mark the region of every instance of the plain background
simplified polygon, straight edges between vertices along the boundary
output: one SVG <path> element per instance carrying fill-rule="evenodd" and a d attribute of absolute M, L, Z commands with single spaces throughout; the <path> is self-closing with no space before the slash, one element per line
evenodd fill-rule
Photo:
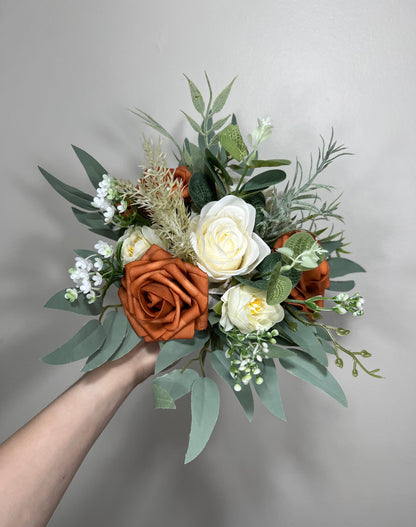
<path fill-rule="evenodd" d="M 73 264 L 73 248 L 90 248 L 98 238 L 75 221 L 69 205 L 52 190 L 37 171 L 38 164 L 70 184 L 92 191 L 70 144 L 91 152 L 115 177 L 133 179 L 140 174 L 141 136 L 146 129 L 127 109 L 138 106 L 162 122 L 180 140 L 194 135 L 179 109 L 194 116 L 184 72 L 204 90 L 204 71 L 208 72 L 216 94 L 238 74 L 227 108 L 237 115 L 244 134 L 252 131 L 259 116 L 270 116 L 276 126 L 263 154 L 300 160 L 305 164 L 334 126 L 337 139 L 356 154 L 333 163 L 321 179 L 343 192 L 342 211 L 352 256 L 369 271 L 356 277 L 359 291 L 367 298 L 365 318 L 341 320 L 353 331 L 343 342 L 354 351 L 365 348 L 375 354 L 366 364 L 381 368 L 385 380 L 351 376 L 348 359 L 343 370 L 330 367 L 345 390 L 350 405 L 347 410 L 315 388 L 281 372 L 281 387 L 288 423 L 279 422 L 258 404 L 253 423 L 249 424 L 229 389 L 221 384 L 222 401 L 219 422 L 205 452 L 190 465 L 183 465 L 189 427 L 189 399 L 182 401 L 176 412 L 153 411 L 150 381 L 137 388 L 92 449 L 50 523 L 51 527 L 89 526 L 114 527 L 175 525 L 288 527 L 413 526 L 415 521 L 415 408 L 414 283 L 412 279 L 415 257 L 415 93 L 416 3 L 412 0 L 218 1 L 63 0 L 1 1 L 0 8 L 1 340 L 0 377 L 1 439 L 8 436 L 79 377 L 80 364 L 59 367 L 47 366 L 38 359 L 64 342 L 86 321 L 82 317 L 43 309 L 44 302 L 58 290 L 69 285 L 67 270 Z"/>

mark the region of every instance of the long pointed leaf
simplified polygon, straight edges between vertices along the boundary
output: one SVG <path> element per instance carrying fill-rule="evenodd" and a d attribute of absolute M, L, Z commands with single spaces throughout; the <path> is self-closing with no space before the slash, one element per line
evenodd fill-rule
<path fill-rule="evenodd" d="M 102 309 L 102 303 L 99 298 L 93 304 L 89 304 L 86 298 L 83 294 L 80 294 L 77 299 L 73 302 L 71 302 L 65 298 L 66 291 L 65 289 L 60 291 L 50 298 L 46 303 L 44 307 L 54 309 L 58 309 L 68 311 L 79 314 L 91 316 L 95 316 L 101 313 Z"/>
<path fill-rule="evenodd" d="M 192 102 L 196 110 L 202 115 L 203 115 L 205 107 L 205 104 L 201 93 L 195 84 L 185 75 L 186 80 L 187 79 L 191 95 Z"/>
<path fill-rule="evenodd" d="M 203 377 L 196 380 L 192 385 L 191 400 L 191 410 L 192 418 L 188 449 L 185 458 L 185 464 L 196 458 L 203 450 L 211 435 L 219 414 L 219 405 L 220 401 L 218 388 L 216 384 L 213 380 L 206 377 Z"/>
<path fill-rule="evenodd" d="M 153 382 L 165 390 L 173 400 L 177 400 L 190 392 L 193 384 L 199 377 L 198 373 L 192 369 L 186 369 L 183 373 L 178 369 L 156 378 Z"/>
<path fill-rule="evenodd" d="M 73 145 L 72 146 L 77 156 L 84 168 L 93 186 L 97 188 L 102 179 L 104 175 L 108 174 L 105 168 L 89 154 L 80 148 Z"/>
<path fill-rule="evenodd" d="M 365 269 L 358 264 L 348 259 L 339 257 L 335 257 L 328 260 L 330 273 L 330 278 L 334 278 L 343 276 L 352 273 L 361 272 L 365 272 Z"/>
<path fill-rule="evenodd" d="M 264 382 L 259 385 L 254 382 L 253 384 L 258 395 L 266 408 L 274 415 L 285 421 L 286 419 L 281 399 L 276 369 L 273 359 L 266 359 L 264 362 L 264 369 L 262 376 Z"/>
<path fill-rule="evenodd" d="M 105 342 L 101 349 L 89 357 L 85 365 L 82 369 L 83 372 L 90 371 L 100 366 L 109 360 L 112 355 L 118 350 L 124 340 L 128 325 L 128 320 L 124 313 L 120 312 L 112 311 L 107 313 L 103 324 L 107 337 Z"/>
<path fill-rule="evenodd" d="M 326 367 L 328 364 L 328 360 L 325 351 L 317 337 L 316 331 L 314 327 L 308 326 L 297 320 L 288 313 L 286 311 L 285 320 L 280 323 L 280 327 L 282 334 L 294 342 L 304 351 L 310 355 L 321 364 Z M 294 325 L 296 324 L 297 330 L 295 331 L 290 330 L 286 321 Z"/>
<path fill-rule="evenodd" d="M 142 338 L 137 335 L 130 324 L 128 325 L 125 338 L 120 346 L 115 353 L 111 356 L 109 360 L 112 361 L 118 360 L 131 351 L 142 339 Z"/>
<path fill-rule="evenodd" d="M 224 88 L 216 98 L 214 101 L 212 108 L 212 114 L 214 114 L 220 112 L 223 108 L 229 96 L 232 87 L 237 77 L 234 77 L 232 81 Z"/>
<path fill-rule="evenodd" d="M 296 351 L 296 354 L 290 358 L 280 359 L 280 362 L 285 369 L 291 374 L 316 386 L 332 397 L 345 407 L 347 407 L 347 401 L 344 393 L 339 384 L 326 368 L 319 364 L 308 355 L 300 351 Z"/>
<path fill-rule="evenodd" d="M 193 339 L 180 339 L 167 341 L 166 343 L 161 345 L 161 350 L 158 357 L 155 369 L 156 375 L 179 359 L 184 357 L 195 351 L 200 350 L 207 341 L 209 337 L 208 331 L 196 331 Z"/>
<path fill-rule="evenodd" d="M 230 366 L 230 361 L 225 356 L 224 350 L 216 350 L 208 355 L 214 369 L 227 383 L 231 388 L 241 405 L 249 421 L 252 420 L 254 412 L 254 403 L 250 385 L 242 385 L 242 389 L 238 392 L 234 390 L 235 381 L 231 376 L 229 372 Z"/>
<path fill-rule="evenodd" d="M 96 352 L 103 344 L 106 338 L 105 330 L 98 321 L 95 319 L 90 321 L 79 330 L 71 339 L 58 349 L 42 358 L 42 361 L 54 365 L 64 364 L 80 360 Z"/>
<path fill-rule="evenodd" d="M 57 192 L 68 201 L 73 204 L 84 209 L 92 211 L 96 211 L 96 208 L 92 205 L 93 197 L 90 195 L 72 186 L 66 184 L 61 181 L 39 166 L 38 168 L 44 177 L 53 188 Z"/>

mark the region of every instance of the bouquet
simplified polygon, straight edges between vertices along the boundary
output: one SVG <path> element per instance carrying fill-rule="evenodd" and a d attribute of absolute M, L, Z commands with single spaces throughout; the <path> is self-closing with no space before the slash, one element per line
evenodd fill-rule
<path fill-rule="evenodd" d="M 366 350 L 352 351 L 339 342 L 350 330 L 326 322 L 322 316 L 327 312 L 358 317 L 363 315 L 364 298 L 358 293 L 348 293 L 356 283 L 338 278 L 365 270 L 348 257 L 342 229 L 338 230 L 340 198 L 326 200 L 322 197 L 334 187 L 318 182 L 318 177 L 335 159 L 347 154 L 345 147 L 336 143 L 333 132 L 328 142 L 324 141 L 306 172 L 297 160 L 290 179 L 282 168 L 290 165 L 289 159 L 261 159 L 260 146 L 273 132 L 270 118 L 259 119 L 256 128 L 244 138 L 234 114 L 220 117 L 235 79 L 214 98 L 209 80 L 206 76 L 209 99 L 206 103 L 198 87 L 187 77 L 193 106 L 200 120 L 183 113 L 197 137 L 193 142 L 186 138 L 181 145 L 156 119 L 139 109 L 133 111 L 146 124 L 173 142 L 178 166 L 169 168 L 160 143 L 143 138 L 144 161 L 142 175 L 133 182 L 114 178 L 86 151 L 73 147 L 94 189 L 93 195 L 68 185 L 41 168 L 41 173 L 57 192 L 71 203 L 76 219 L 99 237 L 93 249 L 75 249 L 75 264 L 69 271 L 73 284 L 52 297 L 45 306 L 93 317 L 66 343 L 42 359 L 48 364 L 62 364 L 85 359 L 84 372 L 127 354 L 140 340 L 161 342 L 152 389 L 156 408 L 175 409 L 175 401 L 190 392 L 192 421 L 185 463 L 194 459 L 204 449 L 217 420 L 220 405 L 217 378 L 222 378 L 230 387 L 250 421 L 254 415 L 253 390 L 271 413 L 285 421 L 276 368 L 277 363 L 286 371 L 313 384 L 346 406 L 346 396 L 328 369 L 328 356 L 342 369 L 346 356 L 351 360 L 354 377 L 361 370 L 376 378 L 379 370 L 368 370 L 362 361 L 371 355 Z M 119 302 L 108 303 L 109 288 L 117 289 Z"/>

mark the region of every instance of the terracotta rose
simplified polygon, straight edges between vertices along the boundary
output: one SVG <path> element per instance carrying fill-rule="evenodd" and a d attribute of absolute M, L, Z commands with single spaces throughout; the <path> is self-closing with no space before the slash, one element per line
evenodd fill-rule
<path fill-rule="evenodd" d="M 323 260 L 321 264 L 313 270 L 303 271 L 300 279 L 298 283 L 292 290 L 290 294 L 293 299 L 300 300 L 305 300 L 314 296 L 319 295 L 323 296 L 325 291 L 330 286 L 329 273 L 329 266 L 327 261 Z M 292 231 L 294 232 L 287 233 L 279 237 L 272 248 L 275 250 L 281 248 L 291 235 L 298 231 Z M 296 304 L 302 311 L 309 312 L 312 311 L 304 305 Z M 317 305 L 323 308 L 323 301 L 316 301 Z"/>
<path fill-rule="evenodd" d="M 192 264 L 181 261 L 156 245 L 152 245 L 140 260 L 125 264 L 125 273 L 118 293 L 126 315 L 138 336 L 142 337 L 148 342 L 193 338 L 195 330 L 201 330 L 206 329 L 208 322 L 208 278 L 205 272 Z"/>

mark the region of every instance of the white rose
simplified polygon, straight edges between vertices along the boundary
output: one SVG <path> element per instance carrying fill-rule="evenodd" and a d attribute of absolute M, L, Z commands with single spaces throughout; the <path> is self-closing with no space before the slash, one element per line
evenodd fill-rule
<path fill-rule="evenodd" d="M 191 241 L 198 260 L 198 266 L 207 273 L 213 281 L 221 281 L 236 275 L 242 275 L 251 272 L 270 252 L 270 248 L 258 235 L 253 232 L 256 212 L 254 207 L 242 199 L 232 195 L 227 195 L 220 200 L 206 204 L 198 215 L 191 219 Z"/>
<path fill-rule="evenodd" d="M 241 333 L 247 334 L 253 331 L 269 329 L 284 318 L 284 310 L 280 304 L 276 305 L 269 305 L 266 301 L 266 291 L 260 290 L 243 284 L 239 284 L 230 288 L 220 299 L 223 303 L 220 324 L 227 331 L 231 330 L 233 327 L 237 327 Z"/>
<path fill-rule="evenodd" d="M 158 235 L 155 230 L 147 226 L 142 226 L 136 227 L 130 226 L 119 242 L 122 242 L 121 252 L 120 254 L 123 265 L 135 261 L 139 260 L 152 245 L 157 245 L 163 249 L 167 249 L 167 244 Z"/>

